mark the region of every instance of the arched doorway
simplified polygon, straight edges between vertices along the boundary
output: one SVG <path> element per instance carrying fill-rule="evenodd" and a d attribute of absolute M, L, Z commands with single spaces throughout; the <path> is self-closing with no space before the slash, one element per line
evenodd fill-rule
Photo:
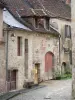
<path fill-rule="evenodd" d="M 62 62 L 61 69 L 61 73 L 64 74 L 66 73 L 66 62 Z"/>
<path fill-rule="evenodd" d="M 52 79 L 52 72 L 54 60 L 54 54 L 51 52 L 47 52 L 45 56 L 45 67 L 46 79 Z"/>

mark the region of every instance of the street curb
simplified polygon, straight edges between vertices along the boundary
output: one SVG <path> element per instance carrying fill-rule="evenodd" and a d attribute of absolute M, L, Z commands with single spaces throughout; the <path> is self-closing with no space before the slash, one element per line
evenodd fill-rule
<path fill-rule="evenodd" d="M 37 86 L 33 86 L 32 88 L 28 89 L 24 89 L 17 91 L 5 93 L 4 94 L 0 96 L 0 100 L 8 100 L 20 94 L 29 92 L 33 90 L 39 89 L 45 87 L 45 85 L 39 85 Z"/>

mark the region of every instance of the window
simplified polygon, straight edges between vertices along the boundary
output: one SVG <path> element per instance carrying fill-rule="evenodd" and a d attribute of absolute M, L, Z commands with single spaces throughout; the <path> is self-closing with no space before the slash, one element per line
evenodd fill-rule
<path fill-rule="evenodd" d="M 28 53 L 28 39 L 25 39 L 25 53 Z"/>
<path fill-rule="evenodd" d="M 28 78 L 28 39 L 25 39 L 25 77 Z"/>
<path fill-rule="evenodd" d="M 38 28 L 44 28 L 44 19 L 42 18 L 35 18 L 35 27 Z"/>
<path fill-rule="evenodd" d="M 65 38 L 71 38 L 71 27 L 69 25 L 65 25 Z"/>
<path fill-rule="evenodd" d="M 46 18 L 48 17 L 44 18 L 35 18 L 35 27 L 38 28 L 44 28 L 48 30 L 49 30 L 49 19 L 51 18 Z"/>
<path fill-rule="evenodd" d="M 46 18 L 46 29 L 49 30 L 49 18 Z"/>
<path fill-rule="evenodd" d="M 18 56 L 21 56 L 22 54 L 22 37 L 17 37 L 17 52 Z"/>
<path fill-rule="evenodd" d="M 35 27 L 38 28 L 38 20 L 39 19 L 35 18 Z"/>

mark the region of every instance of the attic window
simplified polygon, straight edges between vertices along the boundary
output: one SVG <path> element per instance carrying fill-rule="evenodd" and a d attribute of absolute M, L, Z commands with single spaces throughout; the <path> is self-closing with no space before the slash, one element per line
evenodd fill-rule
<path fill-rule="evenodd" d="M 38 28 L 44 28 L 44 19 L 42 18 L 35 18 L 35 27 Z"/>
<path fill-rule="evenodd" d="M 38 28 L 38 20 L 39 19 L 35 18 L 35 27 Z"/>
<path fill-rule="evenodd" d="M 50 18 L 46 18 L 45 20 L 46 22 L 45 26 L 48 31 L 49 29 L 49 22 Z"/>

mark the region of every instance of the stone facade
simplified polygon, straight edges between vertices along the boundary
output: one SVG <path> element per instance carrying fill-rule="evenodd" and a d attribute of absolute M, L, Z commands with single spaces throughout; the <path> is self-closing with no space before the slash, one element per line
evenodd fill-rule
<path fill-rule="evenodd" d="M 40 80 L 44 80 L 48 79 L 47 75 L 46 77 L 45 68 L 45 54 L 50 51 L 51 52 L 54 54 L 54 66 L 55 70 L 58 68 L 56 68 L 59 64 L 59 40 L 57 36 L 55 36 L 47 34 L 38 33 L 25 31 L 26 30 L 17 30 L 13 29 L 15 36 L 13 40 L 12 41 L 11 33 L 12 35 L 12 31 L 9 32 L 8 41 L 8 69 L 11 70 L 15 70 L 19 71 L 17 73 L 17 79 L 16 83 L 17 89 L 19 89 L 23 88 L 24 82 L 26 78 L 25 77 L 25 64 L 24 66 L 25 60 L 25 45 L 24 43 L 25 39 L 28 39 L 28 79 L 34 80 L 33 79 L 32 72 L 33 68 L 34 70 L 35 64 L 39 63 L 40 65 Z M 21 56 L 17 56 L 17 39 L 18 35 L 20 37 L 22 37 L 22 54 Z M 53 78 L 52 74 L 49 78 L 51 79 Z"/>
<path fill-rule="evenodd" d="M 3 31 L 2 33 L 3 29 L 3 9 L 0 9 L 0 92 L 5 92 L 6 88 L 5 86 L 6 82 L 6 75 L 5 62 L 5 44 L 3 38 Z"/>
<path fill-rule="evenodd" d="M 1 45 L 0 46 L 0 92 L 5 92 L 6 88 L 5 85 L 6 87 L 5 83 L 6 85 L 6 74 L 5 61 L 5 45 L 3 44 Z"/>
<path fill-rule="evenodd" d="M 64 52 L 64 46 L 67 48 L 71 49 L 71 45 L 69 47 L 68 42 L 69 40 L 70 45 L 71 43 L 71 39 L 69 38 L 70 39 L 66 38 L 65 37 L 65 25 L 67 25 L 71 26 L 71 22 L 63 19 L 51 19 L 51 24 L 53 28 L 54 26 L 54 30 L 55 28 L 60 34 L 61 35 L 60 40 L 60 66 L 62 67 L 63 62 L 64 62 L 68 65 L 66 66 L 70 66 L 66 69 L 70 69 L 69 70 L 71 73 L 71 69 L 70 65 L 71 67 L 70 60 L 70 53 L 68 52 Z M 62 68 L 61 67 L 61 71 L 63 72 L 66 70 Z"/>
<path fill-rule="evenodd" d="M 17 28 L 13 28 L 8 26 L 7 24 L 3 23 L 3 13 L 1 9 L 0 13 L 1 17 L 0 15 L 1 24 L 0 35 L 1 40 L 0 45 L 0 62 L 1 66 L 0 71 L 0 90 L 1 88 L 0 92 L 4 92 L 9 88 L 12 86 L 12 88 L 14 87 L 13 84 L 14 75 L 13 77 L 12 74 L 14 73 L 9 73 L 11 72 L 16 71 L 16 89 L 22 89 L 25 81 L 28 80 L 34 81 L 34 76 L 33 71 L 37 63 L 38 65 L 39 63 L 40 77 L 40 81 L 45 80 L 52 79 L 54 73 L 52 69 L 49 73 L 45 72 L 45 57 L 46 53 L 51 52 L 49 53 L 53 54 L 53 67 L 54 71 L 57 71 L 57 69 L 61 70 L 61 68 L 59 66 L 59 36 L 49 32 L 49 33 L 38 32 L 32 31 L 27 31 L 23 29 Z M 26 68 L 25 64 L 27 60 L 26 61 L 25 52 L 26 48 L 25 47 L 25 39 L 28 39 L 28 78 L 26 78 L 25 73 L 27 69 Z M 22 55 L 18 56 L 18 43 L 17 41 L 18 37 L 21 37 L 21 54 Z M 6 78 L 8 76 L 10 77 L 8 77 L 6 81 Z M 11 75 L 12 76 L 12 78 L 10 80 Z M 7 71 L 11 71 L 8 73 Z M 7 88 L 5 87 L 8 86 Z"/>
<path fill-rule="evenodd" d="M 39 65 L 40 75 L 40 81 L 45 80 L 52 79 L 54 74 L 54 72 L 59 71 L 60 73 L 62 69 L 61 68 L 62 62 L 68 62 L 69 64 L 69 53 L 64 54 L 63 45 L 67 44 L 68 43 L 64 43 L 68 40 L 67 39 L 63 40 L 64 33 L 64 29 L 63 29 L 65 24 L 71 25 L 70 24 L 68 21 L 61 20 L 59 19 L 53 19 L 50 21 L 54 21 L 58 24 L 57 26 L 57 30 L 55 31 L 54 29 L 54 33 L 51 33 L 50 34 L 49 25 L 49 19 L 47 18 L 43 21 L 47 21 L 43 23 L 39 23 L 39 24 L 43 25 L 43 24 L 47 24 L 48 27 L 43 27 L 45 30 L 45 32 L 40 32 L 43 30 L 39 30 L 39 32 L 37 32 L 33 31 L 29 31 L 23 30 L 28 28 L 25 27 L 15 19 L 11 21 L 15 21 L 10 23 L 9 19 L 13 18 L 13 16 L 10 17 L 12 18 L 6 18 L 7 21 L 6 22 L 8 25 L 5 24 L 5 22 L 3 26 L 3 12 L 1 8 L 0 13 L 0 54 L 2 58 L 0 60 L 0 64 L 3 66 L 0 66 L 1 68 L 0 76 L 2 76 L 1 81 L 2 90 L 4 90 L 5 84 L 5 80 L 7 75 L 8 77 L 6 81 L 9 81 L 6 83 L 10 85 L 6 88 L 14 88 L 16 84 L 16 89 L 22 89 L 25 81 L 28 80 L 34 81 L 34 79 L 33 72 L 37 64 Z M 53 65 L 51 67 L 53 68 L 49 71 L 51 72 L 46 72 L 45 69 L 45 59 L 46 61 L 45 57 L 48 52 L 52 58 L 48 59 L 52 61 Z M 16 14 L 15 12 L 11 12 L 15 17 L 15 14 L 19 15 L 16 9 Z M 28 26 L 35 25 L 33 23 L 35 21 L 31 21 L 34 18 L 32 17 L 30 21 L 33 24 L 30 25 Z M 57 34 L 58 32 L 61 33 L 61 37 L 59 41 L 59 37 Z M 32 26 L 34 27 L 32 28 L 31 26 L 31 29 L 36 30 L 37 31 L 37 27 L 34 29 L 33 29 L 36 26 Z M 13 78 L 16 82 L 16 83 L 14 86 L 13 82 Z M 16 17 L 19 17 L 20 22 L 24 20 L 25 19 L 21 19 L 21 21 L 19 16 Z M 28 43 L 29 44 L 24 44 L 26 43 L 25 39 L 27 39 Z M 21 50 L 20 49 L 19 51 L 20 47 L 18 47 L 18 43 L 20 44 L 19 46 L 21 46 Z M 21 55 L 18 55 L 18 51 L 21 52 Z M 8 26 L 10 26 L 10 28 L 8 31 Z M 44 16 L 40 16 L 40 18 L 44 17 L 45 15 Z M 24 47 L 28 45 L 28 48 Z M 14 27 L 19 27 L 17 28 L 12 28 Z M 15 25 L 12 24 L 15 22 Z M 8 71 L 8 74 L 5 73 Z M 10 6 L 6 8 L 10 8 Z M 16 70 L 16 74 L 14 74 L 15 72 Z M 9 3 L 7 4 L 6 2 L 7 6 Z M 48 23 L 45 23 L 47 22 L 48 20 Z M 56 35 L 54 34 L 56 32 Z M 26 67 L 27 65 L 28 67 L 28 68 Z M 17 3 L 16 6 L 18 5 Z M 45 14 L 44 11 L 43 13 Z M 18 40 L 19 37 L 19 42 Z M 59 43 L 60 40 L 60 45 Z M 64 40 L 65 42 L 63 43 Z M 28 61 L 28 66 L 27 64 Z M 25 76 L 28 75 L 27 77 Z M 11 9 L 10 11 L 12 11 Z M 58 15 L 60 15 L 59 13 Z M 7 17 L 6 15 L 5 17 Z M 28 18 L 27 20 L 29 20 Z M 42 22 L 42 20 L 40 21 Z M 22 27 L 23 29 L 21 29 Z M 49 28 L 47 29 L 45 28 Z M 4 38 L 3 36 L 4 34 Z M 21 39 L 21 43 L 20 41 Z M 60 54 L 59 52 L 60 50 Z M 4 71 L 4 75 L 3 73 Z M 25 7 L 25 4 L 24 5 Z M 48 33 L 45 33 L 46 32 Z M 26 51 L 27 50 L 29 51 Z"/>
<path fill-rule="evenodd" d="M 75 43 L 74 38 L 75 40 L 75 7 L 74 3 L 75 5 L 75 0 L 71 0 L 71 5 L 72 13 L 71 11 L 72 17 L 72 58 L 73 62 L 72 73 L 72 79 L 73 77 L 72 82 L 72 96 L 73 96 L 72 100 L 75 100 Z"/>

